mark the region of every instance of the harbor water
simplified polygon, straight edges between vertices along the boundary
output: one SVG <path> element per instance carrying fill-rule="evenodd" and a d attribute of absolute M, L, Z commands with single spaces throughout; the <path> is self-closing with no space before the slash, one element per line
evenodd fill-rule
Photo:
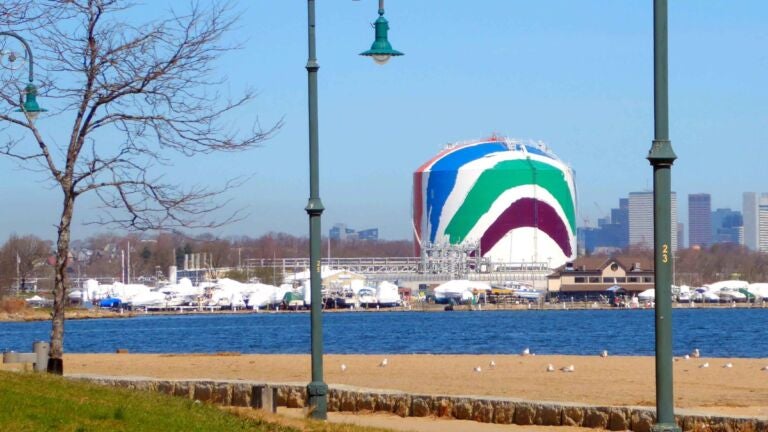
<path fill-rule="evenodd" d="M 332 313 L 323 314 L 325 352 L 331 354 L 517 354 L 527 347 L 536 354 L 593 355 L 605 349 L 612 355 L 654 355 L 654 310 L 593 310 L 547 311 L 525 311 L 397 312 L 393 311 Z M 219 352 L 304 354 L 310 351 L 310 318 L 308 313 L 252 313 L 248 314 L 208 314 L 150 315 L 118 319 L 68 320 L 65 329 L 65 353 L 111 353 L 120 348 L 135 353 L 186 353 Z M 698 347 L 703 356 L 761 358 L 768 357 L 768 338 L 764 337 L 768 324 L 768 309 L 676 309 L 673 313 L 673 347 L 675 355 L 682 355 Z M 0 350 L 29 351 L 34 340 L 49 340 L 50 322 L 2 322 L 0 326 Z"/>

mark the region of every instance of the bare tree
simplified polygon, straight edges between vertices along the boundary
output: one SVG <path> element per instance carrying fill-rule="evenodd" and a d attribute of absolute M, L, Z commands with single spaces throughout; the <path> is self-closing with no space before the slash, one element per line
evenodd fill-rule
<path fill-rule="evenodd" d="M 0 154 L 13 158 L 26 168 L 43 172 L 61 192 L 62 203 L 57 232 L 54 299 L 49 372 L 63 374 L 64 307 L 68 285 L 66 270 L 73 210 L 79 196 L 91 192 L 103 203 L 103 211 L 95 222 L 112 224 L 123 228 L 145 230 L 166 227 L 211 227 L 232 220 L 210 221 L 211 213 L 222 208 L 221 193 L 234 184 L 228 184 L 217 190 L 199 186 L 184 188 L 155 174 L 160 166 L 170 163 L 170 153 L 191 156 L 216 152 L 233 152 L 251 149 L 269 138 L 280 127 L 279 123 L 264 130 L 257 123 L 245 133 L 228 127 L 227 114 L 244 106 L 255 96 L 250 90 L 229 101 L 216 92 L 224 80 L 214 76 L 213 64 L 219 56 L 235 48 L 222 43 L 222 36 L 234 26 L 236 15 L 227 4 L 193 5 L 184 13 L 168 12 L 168 17 L 135 25 L 120 19 L 132 5 L 122 0 L 59 0 L 35 3 L 37 15 L 52 17 L 45 25 L 28 25 L 39 69 L 45 70 L 48 80 L 40 84 L 40 94 L 62 117 L 71 116 L 71 129 L 56 136 L 56 131 L 41 131 L 29 115 L 21 119 L 11 111 L 22 108 L 19 83 L 5 80 L 0 92 L 8 107 L 0 116 L 0 123 L 19 132 L 0 144 Z"/>
<path fill-rule="evenodd" d="M 12 234 L 0 249 L 0 296 L 4 294 L 4 289 L 13 285 L 13 279 L 18 278 L 16 285 L 22 288 L 24 281 L 34 277 L 39 268 L 46 267 L 46 258 L 51 255 L 52 246 L 50 241 L 43 240 L 33 235 L 20 236 L 16 234 Z"/>

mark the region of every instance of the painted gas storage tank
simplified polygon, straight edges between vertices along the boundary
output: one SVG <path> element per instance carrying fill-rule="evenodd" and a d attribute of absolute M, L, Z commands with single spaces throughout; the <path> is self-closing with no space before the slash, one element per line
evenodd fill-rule
<path fill-rule="evenodd" d="M 449 146 L 414 172 L 413 195 L 413 221 L 417 252 L 423 242 L 438 244 L 460 244 L 464 242 L 479 242 L 481 254 L 497 262 L 544 262 L 555 268 L 576 257 L 576 196 L 572 170 L 543 145 L 496 137 L 487 140 L 475 141 Z"/>

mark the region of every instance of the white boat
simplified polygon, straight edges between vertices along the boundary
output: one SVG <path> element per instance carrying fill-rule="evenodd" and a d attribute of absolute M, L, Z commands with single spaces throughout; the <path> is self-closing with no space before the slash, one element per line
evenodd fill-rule
<path fill-rule="evenodd" d="M 719 281 L 711 284 L 705 285 L 710 291 L 715 292 L 722 290 L 724 288 L 733 288 L 737 290 L 740 289 L 747 289 L 749 285 L 749 282 L 740 280 L 726 280 L 724 281 Z"/>
<path fill-rule="evenodd" d="M 700 287 L 695 289 L 696 294 L 693 301 L 710 302 L 719 302 L 720 298 L 718 294 L 710 290 L 706 287 Z"/>
<path fill-rule="evenodd" d="M 757 299 L 761 299 L 768 298 L 768 283 L 752 283 L 747 287 L 747 291 L 753 294 Z"/>
<path fill-rule="evenodd" d="M 143 293 L 133 297 L 130 302 L 125 302 L 132 308 L 159 308 L 168 307 L 168 300 L 166 294 L 158 291 L 148 291 L 150 292 Z"/>
<path fill-rule="evenodd" d="M 655 299 L 655 288 L 645 290 L 637 295 L 638 299 L 642 301 L 654 301 Z"/>
<path fill-rule="evenodd" d="M 520 298 L 529 300 L 534 301 L 538 301 L 541 296 L 541 292 L 538 291 L 531 287 L 521 287 L 514 290 L 515 295 Z"/>
<path fill-rule="evenodd" d="M 378 284 L 376 291 L 376 297 L 378 305 L 384 307 L 392 307 L 401 305 L 402 301 L 399 294 L 398 286 L 393 283 L 385 281 L 383 281 Z"/>
<path fill-rule="evenodd" d="M 718 290 L 717 294 L 722 302 L 746 302 L 747 300 L 746 295 L 739 291 L 738 288 L 729 287 L 725 287 Z"/>
<path fill-rule="evenodd" d="M 472 300 L 475 292 L 491 292 L 491 287 L 487 283 L 475 281 L 463 280 L 452 280 L 438 286 L 434 290 L 435 299 L 436 303 L 460 303 L 466 302 Z"/>
<path fill-rule="evenodd" d="M 692 293 L 690 287 L 686 285 L 683 285 L 679 287 L 677 295 L 677 301 L 682 303 L 685 302 L 690 302 L 692 299 Z"/>
<path fill-rule="evenodd" d="M 359 303 L 362 307 L 366 307 L 375 306 L 379 303 L 376 297 L 376 290 L 372 288 L 368 287 L 363 287 L 358 290 L 357 295 Z"/>

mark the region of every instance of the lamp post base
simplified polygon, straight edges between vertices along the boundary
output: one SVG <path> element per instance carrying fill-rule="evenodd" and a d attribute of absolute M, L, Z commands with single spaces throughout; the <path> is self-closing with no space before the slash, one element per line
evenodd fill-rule
<path fill-rule="evenodd" d="M 327 420 L 327 400 L 328 386 L 323 382 L 318 382 L 314 381 L 309 383 L 307 387 L 308 405 L 311 417 L 318 420 Z"/>
<path fill-rule="evenodd" d="M 681 428 L 674 423 L 658 423 L 660 424 L 655 424 L 651 427 L 651 431 L 654 432 L 681 432 Z"/>

